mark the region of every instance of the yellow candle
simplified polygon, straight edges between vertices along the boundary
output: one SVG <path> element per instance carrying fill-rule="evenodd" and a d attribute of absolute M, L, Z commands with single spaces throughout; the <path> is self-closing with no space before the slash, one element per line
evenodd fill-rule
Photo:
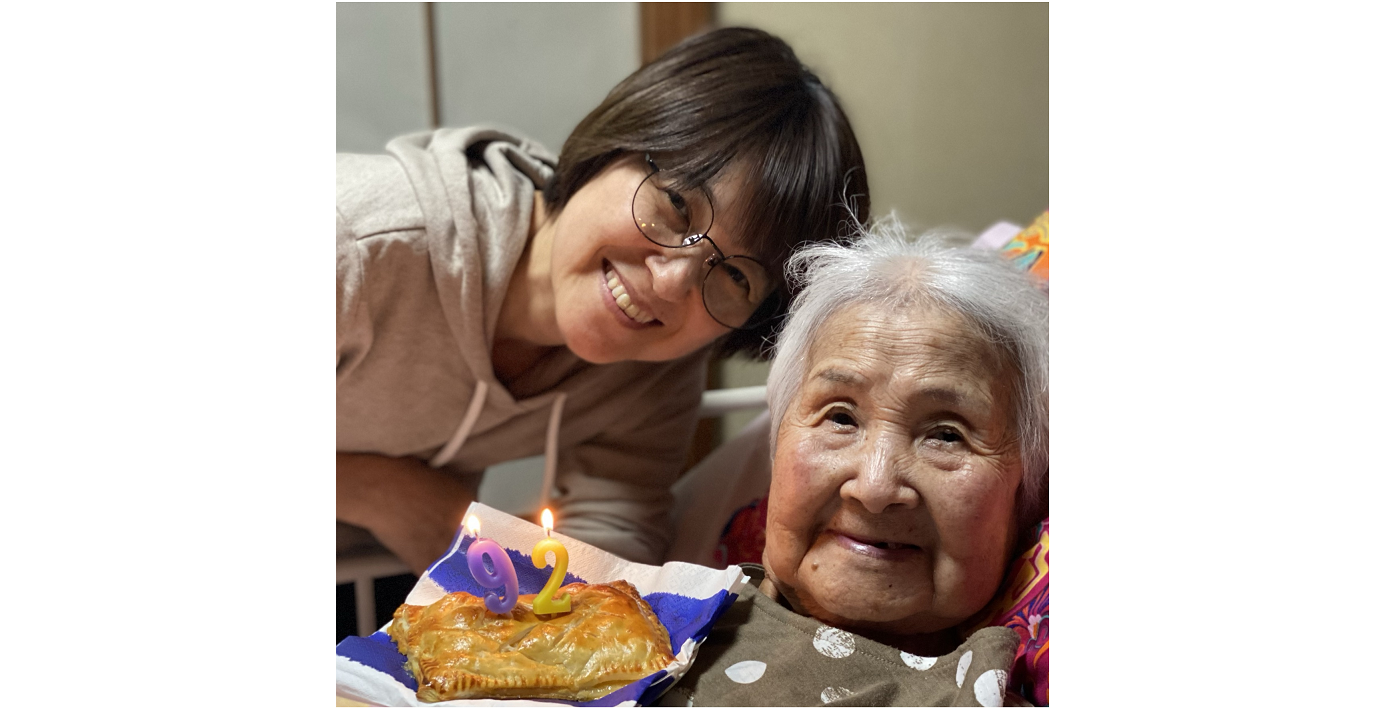
<path fill-rule="evenodd" d="M 535 546 L 532 553 L 533 564 L 542 569 L 547 565 L 547 554 L 553 552 L 556 558 L 553 572 L 544 587 L 536 596 L 532 604 L 535 614 L 550 614 L 567 612 L 571 610 L 570 597 L 568 593 L 556 599 L 555 595 L 562 583 L 566 573 L 568 564 L 568 554 L 564 546 L 550 536 L 553 525 L 553 516 L 549 508 L 543 510 L 542 521 L 546 537 Z"/>

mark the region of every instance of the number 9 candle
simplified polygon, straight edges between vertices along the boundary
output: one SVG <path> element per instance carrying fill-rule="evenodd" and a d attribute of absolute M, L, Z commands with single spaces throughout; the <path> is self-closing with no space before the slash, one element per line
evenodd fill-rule
<path fill-rule="evenodd" d="M 505 551 L 494 540 L 478 538 L 480 524 L 477 517 L 469 516 L 468 527 L 475 539 L 467 549 L 466 557 L 470 573 L 483 588 L 495 589 L 484 597 L 485 604 L 488 610 L 494 613 L 503 614 L 510 612 L 517 602 L 518 592 L 518 583 L 514 566 Z M 495 590 L 499 588 L 503 589 L 501 598 Z M 485 556 L 489 562 L 484 562 Z"/>
<path fill-rule="evenodd" d="M 563 582 L 568 567 L 568 553 L 564 546 L 550 536 L 553 525 L 553 516 L 549 508 L 542 512 L 542 525 L 547 536 L 534 547 L 532 554 L 533 563 L 539 570 L 547 565 L 547 554 L 553 552 L 556 558 L 553 572 L 545 585 L 535 598 L 532 605 L 535 614 L 550 614 L 567 612 L 571 610 L 570 594 L 566 593 L 558 598 L 553 597 Z"/>

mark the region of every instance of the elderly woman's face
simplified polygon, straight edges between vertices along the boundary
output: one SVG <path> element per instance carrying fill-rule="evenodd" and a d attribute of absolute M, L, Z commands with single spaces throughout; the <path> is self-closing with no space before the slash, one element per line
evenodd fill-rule
<path fill-rule="evenodd" d="M 978 612 L 996 593 L 1015 534 L 1014 515 L 1020 458 L 1009 418 L 1013 378 L 995 359 L 992 350 L 957 319 L 927 306 L 899 315 L 866 304 L 834 314 L 814 340 L 802 385 L 783 418 L 778 435 L 770 494 L 764 562 L 773 580 L 796 609 L 834 625 L 901 635 L 944 631 Z"/>

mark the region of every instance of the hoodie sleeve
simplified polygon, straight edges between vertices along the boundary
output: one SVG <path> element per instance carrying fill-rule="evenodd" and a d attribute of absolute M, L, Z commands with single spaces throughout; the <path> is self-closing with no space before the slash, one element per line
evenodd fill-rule
<path fill-rule="evenodd" d="M 673 538 L 671 487 L 681 473 L 698 420 L 698 409 L 706 381 L 708 355 L 707 351 L 661 366 L 651 378 L 644 378 L 605 406 L 632 417 L 622 418 L 622 425 L 574 447 L 561 457 L 556 479 L 557 505 L 561 516 L 557 530 L 634 562 L 661 564 Z"/>
<path fill-rule="evenodd" d="M 337 154 L 336 184 L 337 256 L 337 378 L 341 378 L 370 350 L 375 334 L 374 317 L 387 311 L 389 302 L 399 299 L 395 286 L 400 269 L 396 261 L 376 269 L 388 243 L 422 243 L 426 236 L 424 220 L 413 189 L 401 165 L 392 156 Z M 409 260 L 406 265 L 429 274 L 429 265 L 422 260 Z M 415 253 L 415 248 L 394 253 Z"/>
<path fill-rule="evenodd" d="M 337 208 L 337 376 L 365 350 L 369 336 L 369 321 L 367 317 L 367 304 L 363 294 L 364 266 L 355 234 Z"/>

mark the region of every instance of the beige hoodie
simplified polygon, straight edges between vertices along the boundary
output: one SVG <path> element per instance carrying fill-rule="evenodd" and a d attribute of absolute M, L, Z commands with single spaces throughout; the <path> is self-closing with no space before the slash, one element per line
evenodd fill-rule
<path fill-rule="evenodd" d="M 476 479 L 490 465 L 545 452 L 549 441 L 558 454 L 553 472 L 547 455 L 547 484 L 559 531 L 634 561 L 659 564 L 670 542 L 670 489 L 684 462 L 706 378 L 707 349 L 672 362 L 592 365 L 562 347 L 537 363 L 507 389 L 494 376 L 490 354 L 497 318 L 510 280 L 525 245 L 535 191 L 549 180 L 556 159 L 540 145 L 492 128 L 445 129 L 401 137 L 387 144 L 388 155 L 337 155 L 337 451 L 418 457 L 457 476 Z"/>

